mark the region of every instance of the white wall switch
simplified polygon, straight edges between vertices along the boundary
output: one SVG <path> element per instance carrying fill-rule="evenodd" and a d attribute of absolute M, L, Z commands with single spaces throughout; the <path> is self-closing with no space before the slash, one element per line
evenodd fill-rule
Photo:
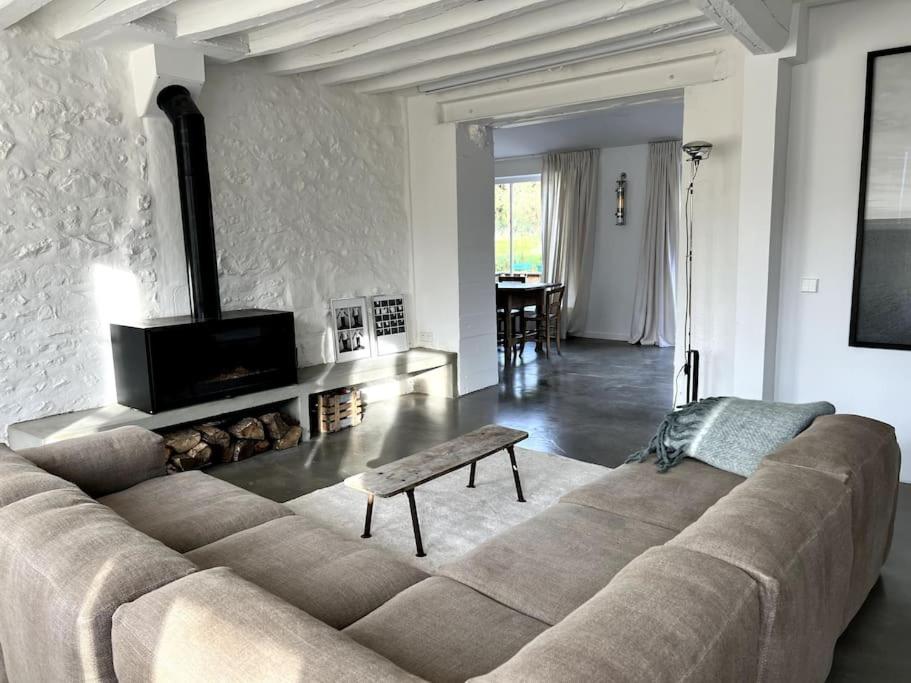
<path fill-rule="evenodd" d="M 432 345 L 434 338 L 433 332 L 427 331 L 421 331 L 419 334 L 419 342 L 422 344 Z"/>
<path fill-rule="evenodd" d="M 801 282 L 800 291 L 803 293 L 817 293 L 819 286 L 819 278 L 811 278 L 805 277 L 801 278 Z"/>

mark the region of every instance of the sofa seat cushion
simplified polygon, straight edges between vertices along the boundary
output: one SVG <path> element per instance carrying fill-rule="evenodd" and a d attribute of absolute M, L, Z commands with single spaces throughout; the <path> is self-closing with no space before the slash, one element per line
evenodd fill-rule
<path fill-rule="evenodd" d="M 215 568 L 193 574 L 118 608 L 113 621 L 113 648 L 118 683 L 147 683 L 151 681 L 182 683 L 314 682 L 318 683 L 416 681 L 413 676 L 339 632 L 263 589 L 237 576 L 229 568 Z"/>
<path fill-rule="evenodd" d="M 0 509 L 0 633 L 6 670 L 13 681 L 114 681 L 111 645 L 111 619 L 118 606 L 195 571 L 194 565 L 184 557 L 130 526 L 118 515 L 79 490 L 55 490 L 37 494 Z"/>
<path fill-rule="evenodd" d="M 502 605 L 459 583 L 442 577 L 433 577 L 414 585 L 343 631 L 356 641 L 382 655 L 406 670 L 430 682 L 462 681 L 489 671 L 509 659 L 524 645 L 546 629 L 547 625 Z"/>
<path fill-rule="evenodd" d="M 852 564 L 851 515 L 849 493 L 838 479 L 817 471 L 768 461 L 745 482 L 711 508 L 695 523 L 680 533 L 670 544 L 706 554 L 738 567 L 751 576 L 759 586 L 762 609 L 759 681 L 820 681 L 825 679 L 830 667 L 834 643 L 842 630 Z"/>
<path fill-rule="evenodd" d="M 20 500 L 36 494 L 54 490 L 79 490 L 75 485 L 45 471 L 26 459 L 14 452 L 4 445 L 0 443 L 0 508 Z"/>
<path fill-rule="evenodd" d="M 679 548 L 663 546 L 648 550 L 620 571 L 606 587 L 551 629 L 526 645 L 518 654 L 479 681 L 527 681 L 579 683 L 594 681 L 635 681 L 651 683 L 675 683 L 679 681 L 752 681 L 756 679 L 760 620 L 759 592 L 756 583 L 743 571 L 709 556 Z"/>
<path fill-rule="evenodd" d="M 421 570 L 398 560 L 386 552 L 371 548 L 368 541 L 347 540 L 301 516 L 294 515 L 277 519 L 227 537 L 187 553 L 186 557 L 202 568 L 226 566 L 245 579 L 260 586 L 335 628 L 343 628 L 377 608 L 398 593 L 429 576 Z"/>
<path fill-rule="evenodd" d="M 705 510 L 743 481 L 743 477 L 688 458 L 664 473 L 659 472 L 652 463 L 629 463 L 621 466 L 595 481 L 571 491 L 562 497 L 562 502 L 584 505 L 673 530 L 680 531 L 700 517 Z"/>
<path fill-rule="evenodd" d="M 851 495 L 854 554 L 851 593 L 845 615 L 845 626 L 860 608 L 878 578 L 890 546 L 897 496 L 901 456 L 894 429 L 889 425 L 867 418 L 851 415 L 821 416 L 803 433 L 767 458 L 766 462 L 778 462 L 825 472 L 843 481 Z"/>
<path fill-rule="evenodd" d="M 603 588 L 620 569 L 649 547 L 662 544 L 674 536 L 675 532 L 626 517 L 584 506 L 559 503 L 537 516 L 502 533 L 479 546 L 462 558 L 441 568 L 439 573 L 469 586 L 501 603 L 548 624 L 555 624 Z"/>
<path fill-rule="evenodd" d="M 147 480 L 124 491 L 102 497 L 99 501 L 114 510 L 141 531 L 179 552 L 187 552 L 235 533 L 277 518 L 293 514 L 289 508 L 198 471 L 191 471 Z"/>

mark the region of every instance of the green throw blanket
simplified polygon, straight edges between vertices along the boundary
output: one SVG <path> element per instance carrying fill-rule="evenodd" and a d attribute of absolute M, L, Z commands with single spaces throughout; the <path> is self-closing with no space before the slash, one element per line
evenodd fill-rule
<path fill-rule="evenodd" d="M 746 477 L 754 472 L 763 458 L 807 428 L 818 416 L 835 413 L 834 405 L 826 402 L 802 404 L 789 404 L 724 397 L 713 397 L 689 404 L 668 414 L 662 422 L 648 447 L 629 456 L 626 462 L 646 460 L 652 454 L 656 454 L 658 471 L 665 472 L 686 457 L 692 457 L 718 468 Z"/>

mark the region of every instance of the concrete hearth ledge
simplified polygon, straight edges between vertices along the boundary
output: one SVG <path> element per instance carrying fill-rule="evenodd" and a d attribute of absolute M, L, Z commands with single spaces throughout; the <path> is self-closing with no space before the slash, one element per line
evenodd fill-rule
<path fill-rule="evenodd" d="M 333 363 L 302 368 L 298 369 L 298 384 L 210 402 L 154 414 L 149 414 L 117 404 L 18 423 L 8 428 L 8 444 L 14 449 L 28 448 L 128 425 L 135 425 L 154 430 L 205 419 L 228 413 L 269 405 L 286 403 L 288 410 L 302 421 L 306 428 L 310 395 L 344 387 L 365 385 L 419 375 L 455 365 L 457 353 L 424 349 L 414 349 L 402 353 L 344 363 Z"/>

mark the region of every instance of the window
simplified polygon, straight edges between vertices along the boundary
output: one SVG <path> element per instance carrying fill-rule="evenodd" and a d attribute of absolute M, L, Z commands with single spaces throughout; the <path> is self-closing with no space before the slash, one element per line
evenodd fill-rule
<path fill-rule="evenodd" d="M 541 204 L 541 188 L 540 175 L 498 179 L 495 189 L 495 268 L 497 273 L 517 273 L 540 274 L 543 270 Z"/>

